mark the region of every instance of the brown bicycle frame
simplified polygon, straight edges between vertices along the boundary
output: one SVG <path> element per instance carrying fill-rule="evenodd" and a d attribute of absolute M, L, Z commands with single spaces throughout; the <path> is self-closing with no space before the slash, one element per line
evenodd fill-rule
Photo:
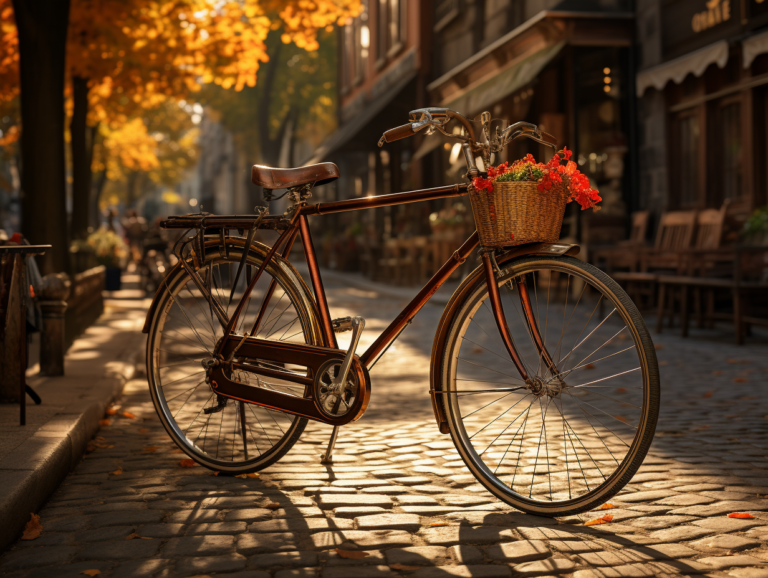
<path fill-rule="evenodd" d="M 220 318 L 225 336 L 218 344 L 214 354 L 223 359 L 233 359 L 241 348 L 246 358 L 258 341 L 247 335 L 236 335 L 233 331 L 249 297 L 263 272 L 282 246 L 281 256 L 287 259 L 297 238 L 301 239 L 318 310 L 326 355 L 337 356 L 338 347 L 308 222 L 308 216 L 344 212 L 459 196 L 467 193 L 467 185 L 456 185 L 311 205 L 298 204 L 289 220 L 269 216 L 269 221 L 258 223 L 263 228 L 283 229 L 278 239 L 267 253 L 248 285 L 231 318 Z M 359 358 L 360 365 L 368 371 L 421 309 L 480 243 L 476 230 L 448 259 L 410 302 Z M 496 277 L 489 252 L 484 250 L 482 257 L 492 308 L 501 337 L 513 363 L 524 381 L 529 378 L 511 338 L 500 298 Z M 226 228 L 244 229 L 255 225 L 257 216 L 196 216 L 176 217 L 166 222 L 166 226 L 174 228 L 193 228 L 220 227 L 222 239 Z M 529 331 L 542 358 L 550 368 L 554 365 L 540 335 L 527 289 L 524 282 L 518 284 L 520 298 Z M 224 392 L 238 385 L 224 377 L 219 366 L 215 372 L 223 384 L 213 386 L 223 395 L 259 404 L 263 402 L 248 399 L 250 388 Z M 285 407 L 280 400 L 287 396 L 275 393 L 264 405 L 332 423 L 329 419 L 307 409 Z M 255 335 L 263 320 L 277 283 L 273 278 L 263 299 L 250 335 Z M 301 355 L 309 352 L 309 347 L 275 344 L 274 349 L 285 347 L 282 356 Z M 215 301 L 195 272 L 191 271 L 192 279 L 206 298 Z M 191 268 L 182 258 L 182 265 L 190 272 Z M 264 368 L 252 367 L 260 372 Z"/>

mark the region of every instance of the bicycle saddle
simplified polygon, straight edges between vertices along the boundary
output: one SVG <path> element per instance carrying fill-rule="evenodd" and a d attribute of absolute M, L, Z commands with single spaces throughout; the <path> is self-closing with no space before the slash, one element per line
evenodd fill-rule
<path fill-rule="evenodd" d="M 278 168 L 256 165 L 252 166 L 252 183 L 267 189 L 281 189 L 295 187 L 312 183 L 316 186 L 329 183 L 337 179 L 340 175 L 338 167 L 334 163 L 326 162 L 297 168 Z"/>

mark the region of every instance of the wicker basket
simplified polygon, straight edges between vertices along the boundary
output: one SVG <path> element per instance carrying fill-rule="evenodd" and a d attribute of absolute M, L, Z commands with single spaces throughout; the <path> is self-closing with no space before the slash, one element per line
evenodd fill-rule
<path fill-rule="evenodd" d="M 554 186 L 548 191 L 539 191 L 536 182 L 528 181 L 495 182 L 492 193 L 470 187 L 470 199 L 481 244 L 486 247 L 504 247 L 536 242 L 558 242 L 568 196 L 563 184 Z"/>

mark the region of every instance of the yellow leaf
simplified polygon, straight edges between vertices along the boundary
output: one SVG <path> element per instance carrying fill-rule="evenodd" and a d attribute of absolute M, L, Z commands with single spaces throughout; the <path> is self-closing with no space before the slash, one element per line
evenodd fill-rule
<path fill-rule="evenodd" d="M 92 577 L 101 574 L 101 571 L 97 569 L 88 569 L 83 571 L 80 573 Z"/>
<path fill-rule="evenodd" d="M 600 518 L 594 519 L 585 523 L 584 526 L 589 526 L 598 525 L 611 522 L 613 519 L 613 515 L 608 514 Z"/>
<path fill-rule="evenodd" d="M 449 524 L 448 522 L 444 521 L 437 521 L 429 524 L 429 527 L 435 527 L 448 526 Z"/>
<path fill-rule="evenodd" d="M 115 475 L 119 475 L 123 474 L 123 469 L 122 467 L 118 467 L 117 470 L 110 472 L 111 474 Z"/>
<path fill-rule="evenodd" d="M 599 509 L 604 510 L 617 508 L 618 507 L 610 503 L 606 503 Z"/>
<path fill-rule="evenodd" d="M 282 508 L 281 507 L 281 505 L 279 503 L 275 502 L 273 502 L 266 504 L 266 508 L 274 510 Z"/>
<path fill-rule="evenodd" d="M 129 412 L 122 412 L 122 414 L 121 415 L 126 418 L 133 419 L 135 418 L 135 415 Z"/>
<path fill-rule="evenodd" d="M 40 522 L 40 516 L 33 513 L 32 512 L 30 520 L 27 523 L 24 530 L 21 540 L 32 540 L 36 539 L 41 535 L 43 528 Z"/>

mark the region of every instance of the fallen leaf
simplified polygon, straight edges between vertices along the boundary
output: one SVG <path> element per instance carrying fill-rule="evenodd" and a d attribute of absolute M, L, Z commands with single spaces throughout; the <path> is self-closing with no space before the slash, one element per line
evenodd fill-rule
<path fill-rule="evenodd" d="M 617 508 L 618 507 L 610 503 L 606 503 L 599 509 L 604 510 L 605 510 Z"/>
<path fill-rule="evenodd" d="M 102 419 L 99 421 L 99 425 L 102 426 L 109 426 L 111 423 L 112 422 L 108 419 Z"/>
<path fill-rule="evenodd" d="M 279 503 L 275 502 L 273 502 L 266 504 L 266 508 L 274 510 L 282 508 L 281 507 L 281 505 Z"/>
<path fill-rule="evenodd" d="M 116 414 L 117 412 L 115 408 L 113 407 L 107 408 L 106 413 L 106 414 L 111 416 Z"/>
<path fill-rule="evenodd" d="M 735 383 L 743 383 L 747 382 L 747 379 L 743 377 L 736 377 L 738 378 L 734 378 L 733 381 Z"/>
<path fill-rule="evenodd" d="M 608 514 L 600 518 L 594 519 L 585 523 L 584 526 L 589 526 L 598 525 L 611 522 L 613 519 L 613 515 Z"/>
<path fill-rule="evenodd" d="M 141 428 L 137 431 L 141 434 L 144 434 L 149 433 L 150 430 L 146 428 Z"/>
<path fill-rule="evenodd" d="M 758 493 L 757 495 L 756 493 L 757 498 L 760 499 L 768 498 L 768 494 L 763 495 Z"/>
<path fill-rule="evenodd" d="M 629 421 L 627 417 L 620 415 L 615 415 L 614 418 L 625 423 L 629 423 L 627 422 Z"/>
<path fill-rule="evenodd" d="M 590 370 L 595 368 L 595 367 L 594 363 L 588 363 L 588 364 L 584 366 L 584 369 Z"/>
<path fill-rule="evenodd" d="M 80 573 L 89 576 L 96 576 L 102 573 L 101 572 L 101 571 L 97 569 L 88 569 L 83 571 Z"/>
<path fill-rule="evenodd" d="M 147 446 L 143 448 L 142 453 L 153 453 L 157 451 L 157 446 Z"/>
<path fill-rule="evenodd" d="M 127 540 L 136 539 L 150 539 L 152 538 L 140 536 L 137 532 L 133 532 L 126 537 Z"/>
<path fill-rule="evenodd" d="M 627 391 L 627 389 L 622 387 L 620 387 L 616 389 L 616 393 L 621 394 L 626 393 Z"/>
<path fill-rule="evenodd" d="M 235 476 L 235 477 L 240 478 L 259 478 L 261 474 L 255 473 L 243 473 L 245 474 L 240 474 Z"/>
<path fill-rule="evenodd" d="M 219 476 L 220 472 L 218 471 L 214 471 L 212 475 L 217 476 Z"/>
<path fill-rule="evenodd" d="M 711 373 L 714 375 L 721 375 L 723 372 L 720 370 L 715 370 Z"/>
<path fill-rule="evenodd" d="M 703 396 L 705 398 L 710 398 L 714 394 L 714 390 L 710 390 L 706 392 L 705 392 Z"/>
<path fill-rule="evenodd" d="M 754 516 L 749 513 L 745 512 L 737 512 L 728 514 L 729 519 L 730 518 L 743 519 L 754 519 Z"/>
<path fill-rule="evenodd" d="M 397 570 L 407 571 L 411 571 L 419 569 L 421 567 L 415 566 L 409 566 L 398 563 L 390 564 L 390 568 Z"/>
<path fill-rule="evenodd" d="M 483 351 L 484 350 L 480 347 L 476 346 L 472 348 L 471 351 L 474 354 L 481 354 Z"/>
<path fill-rule="evenodd" d="M 428 525 L 431 527 L 437 527 L 448 526 L 449 524 L 448 522 L 444 521 L 436 521 L 438 522 L 433 522 Z"/>
<path fill-rule="evenodd" d="M 126 418 L 133 419 L 135 418 L 135 415 L 129 412 L 122 412 L 122 414 L 121 415 Z"/>
<path fill-rule="evenodd" d="M 115 475 L 119 475 L 123 474 L 123 469 L 122 467 L 118 467 L 118 469 L 109 473 Z"/>
<path fill-rule="evenodd" d="M 190 468 L 196 466 L 197 464 L 194 460 L 190 459 L 185 459 L 178 462 L 179 467 L 186 468 Z"/>
<path fill-rule="evenodd" d="M 664 344 L 658 343 L 654 345 L 655 350 L 660 350 L 664 349 Z"/>
<path fill-rule="evenodd" d="M 31 518 L 27 523 L 24 530 L 21 540 L 32 540 L 36 539 L 41 535 L 43 528 L 40 522 L 40 516 L 33 513 L 31 513 Z"/>
<path fill-rule="evenodd" d="M 337 548 L 335 550 L 339 557 L 347 559 L 361 559 L 370 555 L 367 552 L 361 551 L 354 551 L 344 550 Z"/>

